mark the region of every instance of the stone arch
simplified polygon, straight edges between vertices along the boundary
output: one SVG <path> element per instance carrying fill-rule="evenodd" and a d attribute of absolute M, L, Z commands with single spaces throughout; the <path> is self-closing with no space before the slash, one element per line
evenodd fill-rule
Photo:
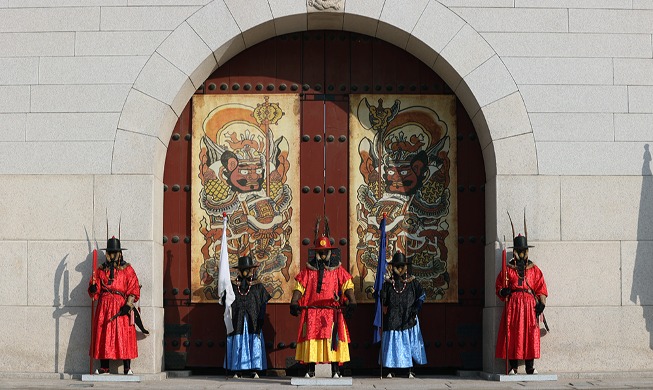
<path fill-rule="evenodd" d="M 456 14 L 437 1 L 399 1 L 373 5 L 344 5 L 344 0 L 323 2 L 333 6 L 320 12 L 315 7 L 301 3 L 278 5 L 259 0 L 233 1 L 214 0 L 201 8 L 175 29 L 150 57 L 131 89 L 122 111 L 116 135 L 112 165 L 112 174 L 151 174 L 162 178 L 167 144 L 180 112 L 202 82 L 216 69 L 238 53 L 261 41 L 279 34 L 316 29 L 346 30 L 377 37 L 401 47 L 427 64 L 453 89 L 472 119 L 482 146 L 488 180 L 497 175 L 534 175 L 538 172 L 535 144 L 531 126 L 521 95 L 511 75 L 495 51 L 472 27 Z"/>
<path fill-rule="evenodd" d="M 213 0 L 201 8 L 177 27 L 152 54 L 130 90 L 121 114 L 115 138 L 111 172 L 116 175 L 144 174 L 153 176 L 162 182 L 168 141 L 183 108 L 203 81 L 219 67 L 241 51 L 273 36 L 300 31 L 329 29 L 350 31 L 373 36 L 391 43 L 414 55 L 434 70 L 455 92 L 472 120 L 481 144 L 486 172 L 486 233 L 489 243 L 486 247 L 486 264 L 498 266 L 500 257 L 497 243 L 491 244 L 497 235 L 498 214 L 497 178 L 501 176 L 529 176 L 538 174 L 535 140 L 523 100 L 515 82 L 499 56 L 478 32 L 447 7 L 434 0 L 359 2 L 345 5 L 345 0 L 308 0 L 304 2 L 269 2 L 265 0 Z M 151 237 L 160 237 L 162 230 L 160 223 L 163 219 L 162 190 L 154 190 L 158 204 L 152 208 L 154 227 Z M 493 324 L 498 321 L 488 313 L 483 335 L 495 334 Z M 494 343 L 484 341 L 484 367 L 490 367 L 489 355 Z M 493 277 L 486 277 L 486 296 L 493 294 Z M 319 11 L 308 3 L 331 4 L 331 8 Z M 160 267 L 161 262 L 153 259 L 153 268 Z M 162 296 L 159 291 L 153 291 L 153 296 Z M 161 288 L 153 284 L 152 289 Z"/>

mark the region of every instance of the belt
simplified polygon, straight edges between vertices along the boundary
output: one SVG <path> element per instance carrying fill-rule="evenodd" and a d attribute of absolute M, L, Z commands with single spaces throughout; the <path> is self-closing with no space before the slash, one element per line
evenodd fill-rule
<path fill-rule="evenodd" d="M 525 292 L 530 293 L 533 291 L 529 289 L 513 289 L 510 291 L 515 292 Z"/>
<path fill-rule="evenodd" d="M 101 291 L 113 294 L 119 295 L 124 298 L 126 298 L 125 294 L 119 291 L 114 290 L 110 290 L 105 288 Z"/>

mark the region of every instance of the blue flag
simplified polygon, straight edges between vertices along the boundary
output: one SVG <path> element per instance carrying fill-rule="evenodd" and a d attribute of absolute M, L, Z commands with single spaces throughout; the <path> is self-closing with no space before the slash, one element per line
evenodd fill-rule
<path fill-rule="evenodd" d="M 374 288 L 374 292 L 376 307 L 374 322 L 374 330 L 373 343 L 377 343 L 381 341 L 382 315 L 383 317 L 382 305 L 380 295 L 384 280 L 387 265 L 386 256 L 386 222 L 385 217 L 381 220 L 380 231 L 379 255 Z"/>

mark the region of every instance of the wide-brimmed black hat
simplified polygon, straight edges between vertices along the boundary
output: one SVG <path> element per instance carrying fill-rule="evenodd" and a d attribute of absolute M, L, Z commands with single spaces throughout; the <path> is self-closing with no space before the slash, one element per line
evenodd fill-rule
<path fill-rule="evenodd" d="M 108 252 L 118 252 L 127 249 L 121 247 L 120 240 L 114 237 L 113 235 L 113 237 L 107 240 L 107 244 L 106 248 L 102 248 L 102 250 L 104 250 Z"/>
<path fill-rule="evenodd" d="M 259 265 L 254 263 L 253 259 L 249 256 L 243 256 L 238 258 L 238 265 L 234 267 L 230 267 L 233 268 L 242 269 L 255 268 L 259 266 Z"/>
<path fill-rule="evenodd" d="M 393 261 L 389 262 L 389 265 L 396 266 L 406 265 L 407 263 L 406 255 L 401 252 L 396 252 L 393 256 L 392 260 Z"/>
<path fill-rule="evenodd" d="M 513 247 L 510 248 L 519 249 L 526 249 L 531 248 L 534 246 L 529 246 L 527 242 L 527 237 L 523 236 L 521 234 L 516 237 L 514 237 L 513 242 Z"/>

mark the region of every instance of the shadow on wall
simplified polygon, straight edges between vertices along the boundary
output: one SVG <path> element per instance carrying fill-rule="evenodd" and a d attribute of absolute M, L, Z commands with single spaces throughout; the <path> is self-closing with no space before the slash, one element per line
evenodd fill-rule
<path fill-rule="evenodd" d="M 90 299 L 87 292 L 88 282 L 91 278 L 93 261 L 92 248 L 98 246 L 97 241 L 92 242 L 87 233 L 88 254 L 80 261 L 74 259 L 73 264 L 77 264 L 74 269 L 74 274 L 71 278 L 69 258 L 68 254 L 60 260 L 55 271 L 53 283 L 53 318 L 55 322 L 54 363 L 53 371 L 57 373 L 89 373 L 89 356 L 91 328 Z M 80 280 L 78 284 L 71 289 L 70 280 Z M 103 262 L 103 254 L 99 252 L 98 264 Z M 69 338 L 66 342 L 62 340 L 67 334 Z"/>
<path fill-rule="evenodd" d="M 644 148 L 642 172 L 642 186 L 640 199 L 637 234 L 637 247 L 632 282 L 632 287 L 630 299 L 633 303 L 641 305 L 643 309 L 643 314 L 646 324 L 646 328 L 649 333 L 649 347 L 653 350 L 653 284 L 650 283 L 653 278 L 653 175 L 651 169 L 651 153 L 649 149 L 649 144 L 645 144 Z"/>
<path fill-rule="evenodd" d="M 53 318 L 55 319 L 54 372 L 61 373 L 85 373 L 89 368 L 90 316 L 90 306 L 80 306 L 81 302 L 90 301 L 87 292 L 87 281 L 90 277 L 90 273 L 92 261 L 92 254 L 90 254 L 74 268 L 74 272 L 82 274 L 82 281 L 71 289 L 70 284 L 70 275 L 69 266 L 66 262 L 68 254 L 60 261 L 55 272 L 54 283 L 54 305 Z M 62 337 L 69 335 L 69 340 L 63 342 Z M 73 277 L 74 281 L 79 278 Z M 65 359 L 62 363 L 61 358 Z"/>

